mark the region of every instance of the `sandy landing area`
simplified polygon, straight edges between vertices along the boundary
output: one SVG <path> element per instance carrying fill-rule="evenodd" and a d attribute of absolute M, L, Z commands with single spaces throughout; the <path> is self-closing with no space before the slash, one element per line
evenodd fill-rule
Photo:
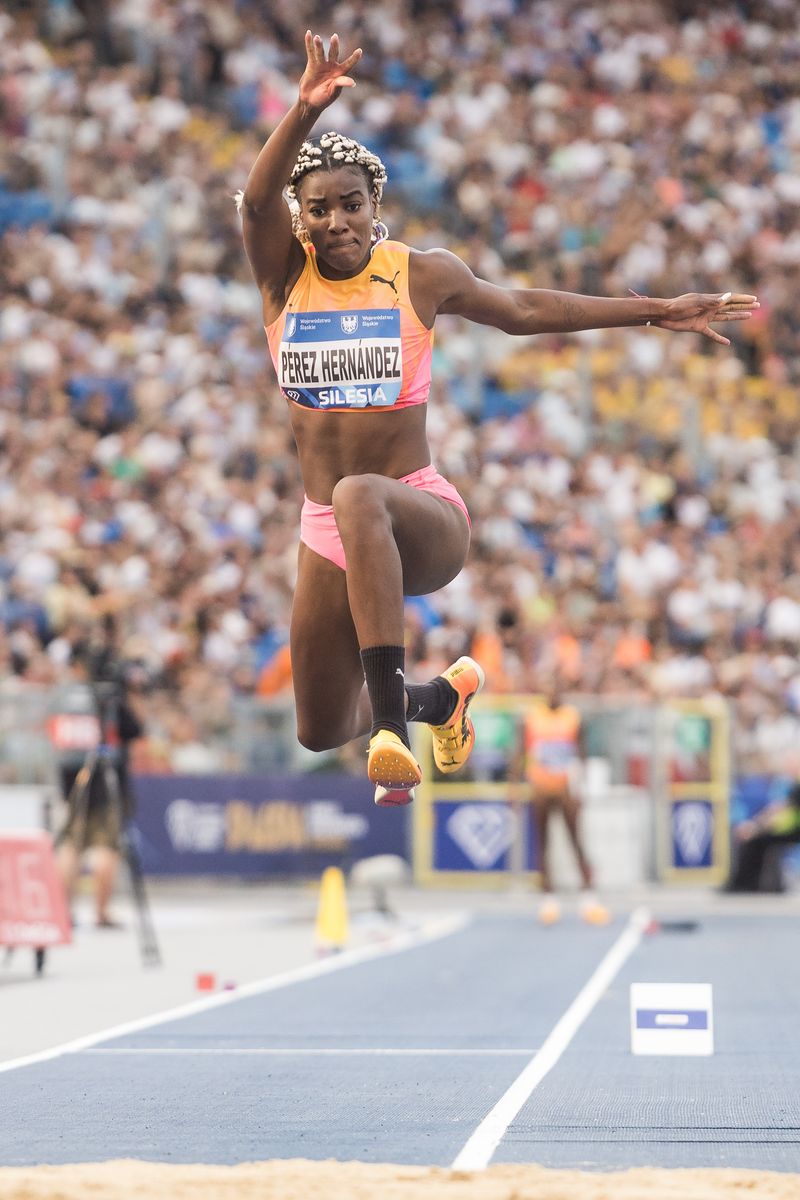
<path fill-rule="evenodd" d="M 234 1166 L 172 1165 L 134 1161 L 0 1169 L 0 1200 L 166 1200 L 304 1200 L 314 1196 L 330 1200 L 465 1200 L 725 1200 L 748 1197 L 760 1200 L 796 1200 L 800 1194 L 800 1175 L 732 1169 L 638 1169 L 608 1174 L 550 1170 L 530 1165 L 491 1167 L 484 1172 L 462 1172 L 436 1168 L 370 1164 L 285 1160 Z"/>

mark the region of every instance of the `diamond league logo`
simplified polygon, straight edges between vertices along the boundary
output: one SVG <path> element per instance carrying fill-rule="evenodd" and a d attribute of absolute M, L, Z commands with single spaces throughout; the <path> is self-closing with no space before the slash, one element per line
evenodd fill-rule
<path fill-rule="evenodd" d="M 165 823 L 171 843 L 175 850 L 202 853 L 221 851 L 225 843 L 225 811 L 222 805 L 209 802 L 198 802 L 183 798 L 177 798 L 168 804 L 165 814 Z"/>
<path fill-rule="evenodd" d="M 688 865 L 702 863 L 712 838 L 712 817 L 709 807 L 705 804 L 693 802 L 685 802 L 675 806 L 673 817 L 673 829 L 675 840 L 683 861 Z"/>
<path fill-rule="evenodd" d="M 446 824 L 448 834 L 477 869 L 486 870 L 493 866 L 504 852 L 512 846 L 515 836 L 515 815 L 505 807 L 482 803 L 478 804 L 463 804 L 451 815 Z"/>
<path fill-rule="evenodd" d="M 357 315 L 347 315 L 341 317 L 341 327 L 344 333 L 351 334 L 357 331 L 359 319 Z"/>

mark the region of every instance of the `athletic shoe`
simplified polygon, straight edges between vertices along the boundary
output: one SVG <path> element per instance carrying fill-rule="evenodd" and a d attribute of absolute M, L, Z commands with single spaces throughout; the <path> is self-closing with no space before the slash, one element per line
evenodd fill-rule
<path fill-rule="evenodd" d="M 422 772 L 411 750 L 406 746 L 398 735 L 388 730 L 380 729 L 370 739 L 368 751 L 368 776 L 371 782 L 390 791 L 394 789 L 411 789 L 421 782 Z"/>
<path fill-rule="evenodd" d="M 484 685 L 485 677 L 482 668 L 470 657 L 462 656 L 441 675 L 457 692 L 457 704 L 448 722 L 441 726 L 429 725 L 433 735 L 433 750 L 434 760 L 439 771 L 445 774 L 452 773 L 463 766 L 470 754 L 474 744 L 474 727 L 467 715 L 468 708 L 473 698 Z"/>
<path fill-rule="evenodd" d="M 377 806 L 388 807 L 394 807 L 405 806 L 413 802 L 415 798 L 415 790 L 413 787 L 409 788 L 387 788 L 380 785 L 376 785 L 374 798 L 374 802 Z"/>
<path fill-rule="evenodd" d="M 582 919 L 591 925 L 603 926 L 609 923 L 611 919 L 611 915 L 608 909 L 593 896 L 588 896 L 583 898 L 579 906 L 579 912 Z"/>
<path fill-rule="evenodd" d="M 561 917 L 561 909 L 557 900 L 552 896 L 546 896 L 543 900 L 539 908 L 538 915 L 538 919 L 541 924 L 548 925 L 552 925 L 558 922 Z"/>

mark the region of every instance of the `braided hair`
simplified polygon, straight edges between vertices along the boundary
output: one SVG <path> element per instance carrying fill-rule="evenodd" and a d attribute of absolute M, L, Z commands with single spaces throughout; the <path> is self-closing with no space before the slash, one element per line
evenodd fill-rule
<path fill-rule="evenodd" d="M 298 185 L 307 175 L 316 170 L 333 171 L 347 165 L 359 166 L 368 177 L 371 197 L 378 212 L 387 176 L 386 170 L 381 159 L 356 140 L 330 130 L 316 141 L 306 141 L 302 144 L 287 187 L 294 232 L 300 241 L 308 241 L 308 235 L 302 222 L 297 191 Z M 376 219 L 373 237 L 376 242 L 388 238 L 388 228 Z"/>
<path fill-rule="evenodd" d="M 376 209 L 376 219 L 373 226 L 373 239 L 376 243 L 388 237 L 389 230 L 378 218 L 384 185 L 387 180 L 386 168 L 380 158 L 357 141 L 331 130 L 318 139 L 303 142 L 286 188 L 292 219 L 293 232 L 300 242 L 306 242 L 310 239 L 301 218 L 297 187 L 306 176 L 316 170 L 332 171 L 351 165 L 362 169 L 369 180 L 370 194 Z M 238 192 L 235 197 L 237 207 L 241 212 L 244 192 Z"/>

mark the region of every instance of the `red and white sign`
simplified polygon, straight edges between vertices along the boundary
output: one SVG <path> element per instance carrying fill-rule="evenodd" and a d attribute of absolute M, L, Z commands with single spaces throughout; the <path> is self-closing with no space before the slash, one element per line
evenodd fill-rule
<path fill-rule="evenodd" d="M 93 714 L 62 714 L 49 718 L 48 729 L 52 743 L 56 749 L 64 751 L 72 750 L 87 751 L 94 749 L 100 744 L 101 736 L 99 719 Z"/>
<path fill-rule="evenodd" d="M 64 888 L 57 871 L 50 836 L 45 832 L 0 831 L 0 945 L 44 947 L 71 942 L 71 927 Z"/>

